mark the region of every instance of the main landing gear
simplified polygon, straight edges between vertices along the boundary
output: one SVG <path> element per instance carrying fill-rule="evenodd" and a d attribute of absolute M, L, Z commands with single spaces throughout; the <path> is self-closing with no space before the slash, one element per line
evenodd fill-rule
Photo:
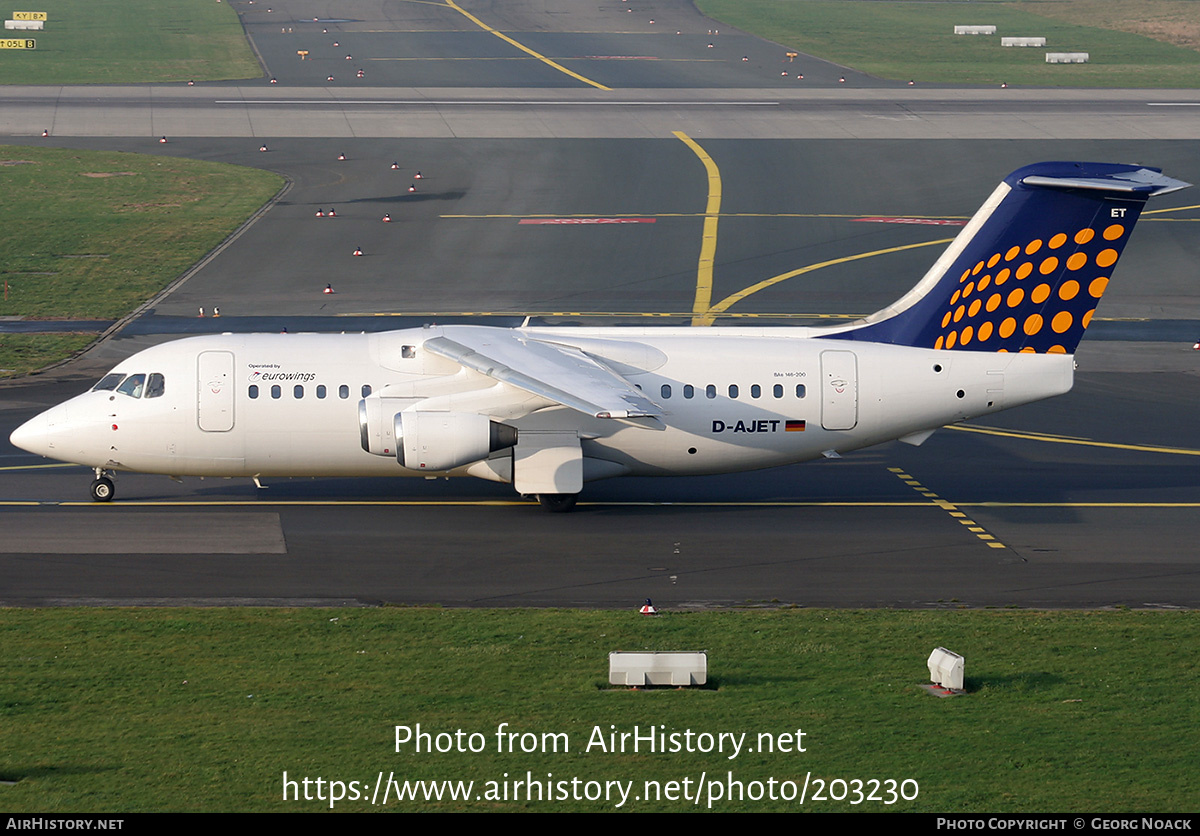
<path fill-rule="evenodd" d="M 567 512 L 573 509 L 578 499 L 578 494 L 538 494 L 537 498 L 542 508 L 553 513 L 560 513 Z"/>
<path fill-rule="evenodd" d="M 104 471 L 100 468 L 95 468 L 96 478 L 92 483 L 90 491 L 93 501 L 100 502 L 108 502 L 112 500 L 115 494 L 115 486 L 112 479 L 104 475 Z"/>

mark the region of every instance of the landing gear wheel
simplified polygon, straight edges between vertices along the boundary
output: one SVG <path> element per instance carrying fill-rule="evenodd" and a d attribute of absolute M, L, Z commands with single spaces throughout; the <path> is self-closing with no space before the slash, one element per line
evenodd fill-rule
<path fill-rule="evenodd" d="M 91 495 L 93 500 L 97 502 L 108 502 L 112 500 L 115 494 L 115 489 L 113 481 L 107 477 L 99 477 L 91 484 Z"/>
<path fill-rule="evenodd" d="M 573 509 L 578 499 L 578 494 L 539 494 L 537 498 L 542 508 L 553 513 L 560 513 L 567 512 Z"/>

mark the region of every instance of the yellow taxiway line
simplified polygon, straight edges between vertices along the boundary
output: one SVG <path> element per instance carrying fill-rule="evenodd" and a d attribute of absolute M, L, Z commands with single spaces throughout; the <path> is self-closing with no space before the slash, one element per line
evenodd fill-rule
<path fill-rule="evenodd" d="M 692 312 L 578 311 L 443 311 L 355 312 L 335 313 L 334 317 L 411 317 L 428 318 L 434 320 L 452 317 L 555 317 L 596 318 L 686 318 L 694 316 Z M 747 319 L 852 320 L 867 316 L 860 313 L 723 313 L 721 318 Z"/>
<path fill-rule="evenodd" d="M 566 68 L 549 58 L 525 46 L 514 39 L 491 27 L 478 18 L 465 10 L 452 0 L 445 0 L 447 6 L 459 12 L 480 27 L 522 51 L 541 61 L 551 67 L 590 86 L 603 90 L 612 89 Z"/>
<path fill-rule="evenodd" d="M 686 144 L 701 161 L 706 170 L 708 189 L 702 236 L 702 241 L 697 270 L 697 278 L 693 310 L 693 325 L 708 324 L 698 321 L 708 310 L 711 300 L 713 281 L 713 275 L 722 192 L 722 184 L 719 170 L 715 162 L 700 145 L 682 131 L 673 131 L 674 135 Z"/>
<path fill-rule="evenodd" d="M 1089 439 L 1028 432 L 1013 431 L 996 428 L 965 425 L 950 425 L 945 428 L 958 431 L 1044 442 L 1141 452 L 1161 453 L 1173 455 L 1200 456 L 1200 450 L 1146 445 L 1125 444 L 1097 441 Z"/>
<path fill-rule="evenodd" d="M 729 307 L 753 294 L 792 278 L 827 267 L 873 257 L 932 245 L 949 243 L 952 239 L 939 239 L 930 241 L 877 250 L 834 259 L 802 267 L 753 284 L 727 297 L 708 309 L 696 324 L 711 325 L 716 316 L 723 314 Z"/>
<path fill-rule="evenodd" d="M 1087 508 L 1128 509 L 1200 509 L 1200 502 L 1087 502 L 1006 502 L 994 501 L 950 502 L 938 499 L 934 500 L 886 501 L 661 501 L 641 500 L 581 501 L 578 506 L 617 507 L 667 507 L 814 508 L 912 508 L 945 511 L 954 508 Z M 35 500 L 0 500 L 0 508 L 21 506 L 85 508 L 214 507 L 421 507 L 437 506 L 452 507 L 537 507 L 535 502 L 520 499 L 506 500 L 290 500 L 247 499 L 243 500 L 115 500 L 111 502 Z"/>

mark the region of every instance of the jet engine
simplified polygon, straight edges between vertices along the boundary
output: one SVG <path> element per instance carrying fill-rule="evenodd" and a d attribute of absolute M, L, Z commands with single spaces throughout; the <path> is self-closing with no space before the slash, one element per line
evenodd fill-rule
<path fill-rule="evenodd" d="M 493 452 L 512 447 L 517 443 L 518 430 L 513 426 L 489 420 L 487 416 L 471 413 L 411 411 L 395 414 L 394 428 L 397 445 L 397 460 L 403 467 L 414 470 L 445 471 L 487 458 Z"/>
<path fill-rule="evenodd" d="M 485 459 L 493 452 L 514 446 L 517 442 L 517 429 L 476 413 L 441 411 L 422 411 L 413 408 L 421 399 L 385 398 L 367 398 L 359 402 L 361 444 L 364 451 L 381 456 L 395 456 L 399 464 L 409 469 L 441 472 Z"/>

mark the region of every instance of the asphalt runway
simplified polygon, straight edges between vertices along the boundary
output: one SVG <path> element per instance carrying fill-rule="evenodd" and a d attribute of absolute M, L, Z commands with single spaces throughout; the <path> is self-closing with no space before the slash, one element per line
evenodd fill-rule
<path fill-rule="evenodd" d="M 707 26 L 685 3 L 654 3 L 655 24 L 570 3 L 571 16 L 546 15 L 541 4 L 504 4 L 506 18 L 487 23 L 569 70 L 617 91 L 601 90 L 513 47 L 457 12 L 424 4 L 359 3 L 326 33 L 346 40 L 384 106 L 364 105 L 355 79 L 321 80 L 335 53 L 300 62 L 293 50 L 313 4 L 283 2 L 245 15 L 248 32 L 277 81 L 175 88 L 4 89 L 0 131 L 16 142 L 39 142 L 33 125 L 54 124 L 50 144 L 188 156 L 270 168 L 292 182 L 275 206 L 119 335 L 61 371 L 0 386 L 0 511 L 6 526 L 0 604 L 193 603 L 637 606 L 645 596 L 670 609 L 793 603 L 809 606 L 1198 606 L 1200 586 L 1192 542 L 1200 524 L 1196 352 L 1199 200 L 1188 190 L 1151 203 L 1080 352 L 1076 389 L 1065 397 L 1000 414 L 983 426 L 938 431 L 921 449 L 894 444 L 831 461 L 726 477 L 619 480 L 589 484 L 576 514 L 548 515 L 496 484 L 474 481 L 268 479 L 264 491 L 243 480 L 183 480 L 122 474 L 112 506 L 87 503 L 88 470 L 51 465 L 7 446 L 8 432 L 37 411 L 85 389 L 119 358 L 164 338 L 222 330 L 381 330 L 434 320 L 514 324 L 529 313 L 548 323 L 635 324 L 689 321 L 706 197 L 705 168 L 674 130 L 694 138 L 718 165 L 723 183 L 714 298 L 855 253 L 873 256 L 820 268 L 744 298 L 719 323 L 795 324 L 870 312 L 901 296 L 1007 171 L 1040 158 L 1138 161 L 1200 183 L 1195 107 L 1152 107 L 1192 96 L 1135 91 L 991 91 L 892 89 L 857 76 L 811 91 L 781 88 L 776 46 L 727 31 L 711 50 L 735 40 L 748 62 L 694 58 Z M 614 217 L 646 220 L 630 224 L 524 223 Z M 218 104 L 261 96 L 293 104 Z M 222 319 L 195 315 L 217 305 Z"/>

